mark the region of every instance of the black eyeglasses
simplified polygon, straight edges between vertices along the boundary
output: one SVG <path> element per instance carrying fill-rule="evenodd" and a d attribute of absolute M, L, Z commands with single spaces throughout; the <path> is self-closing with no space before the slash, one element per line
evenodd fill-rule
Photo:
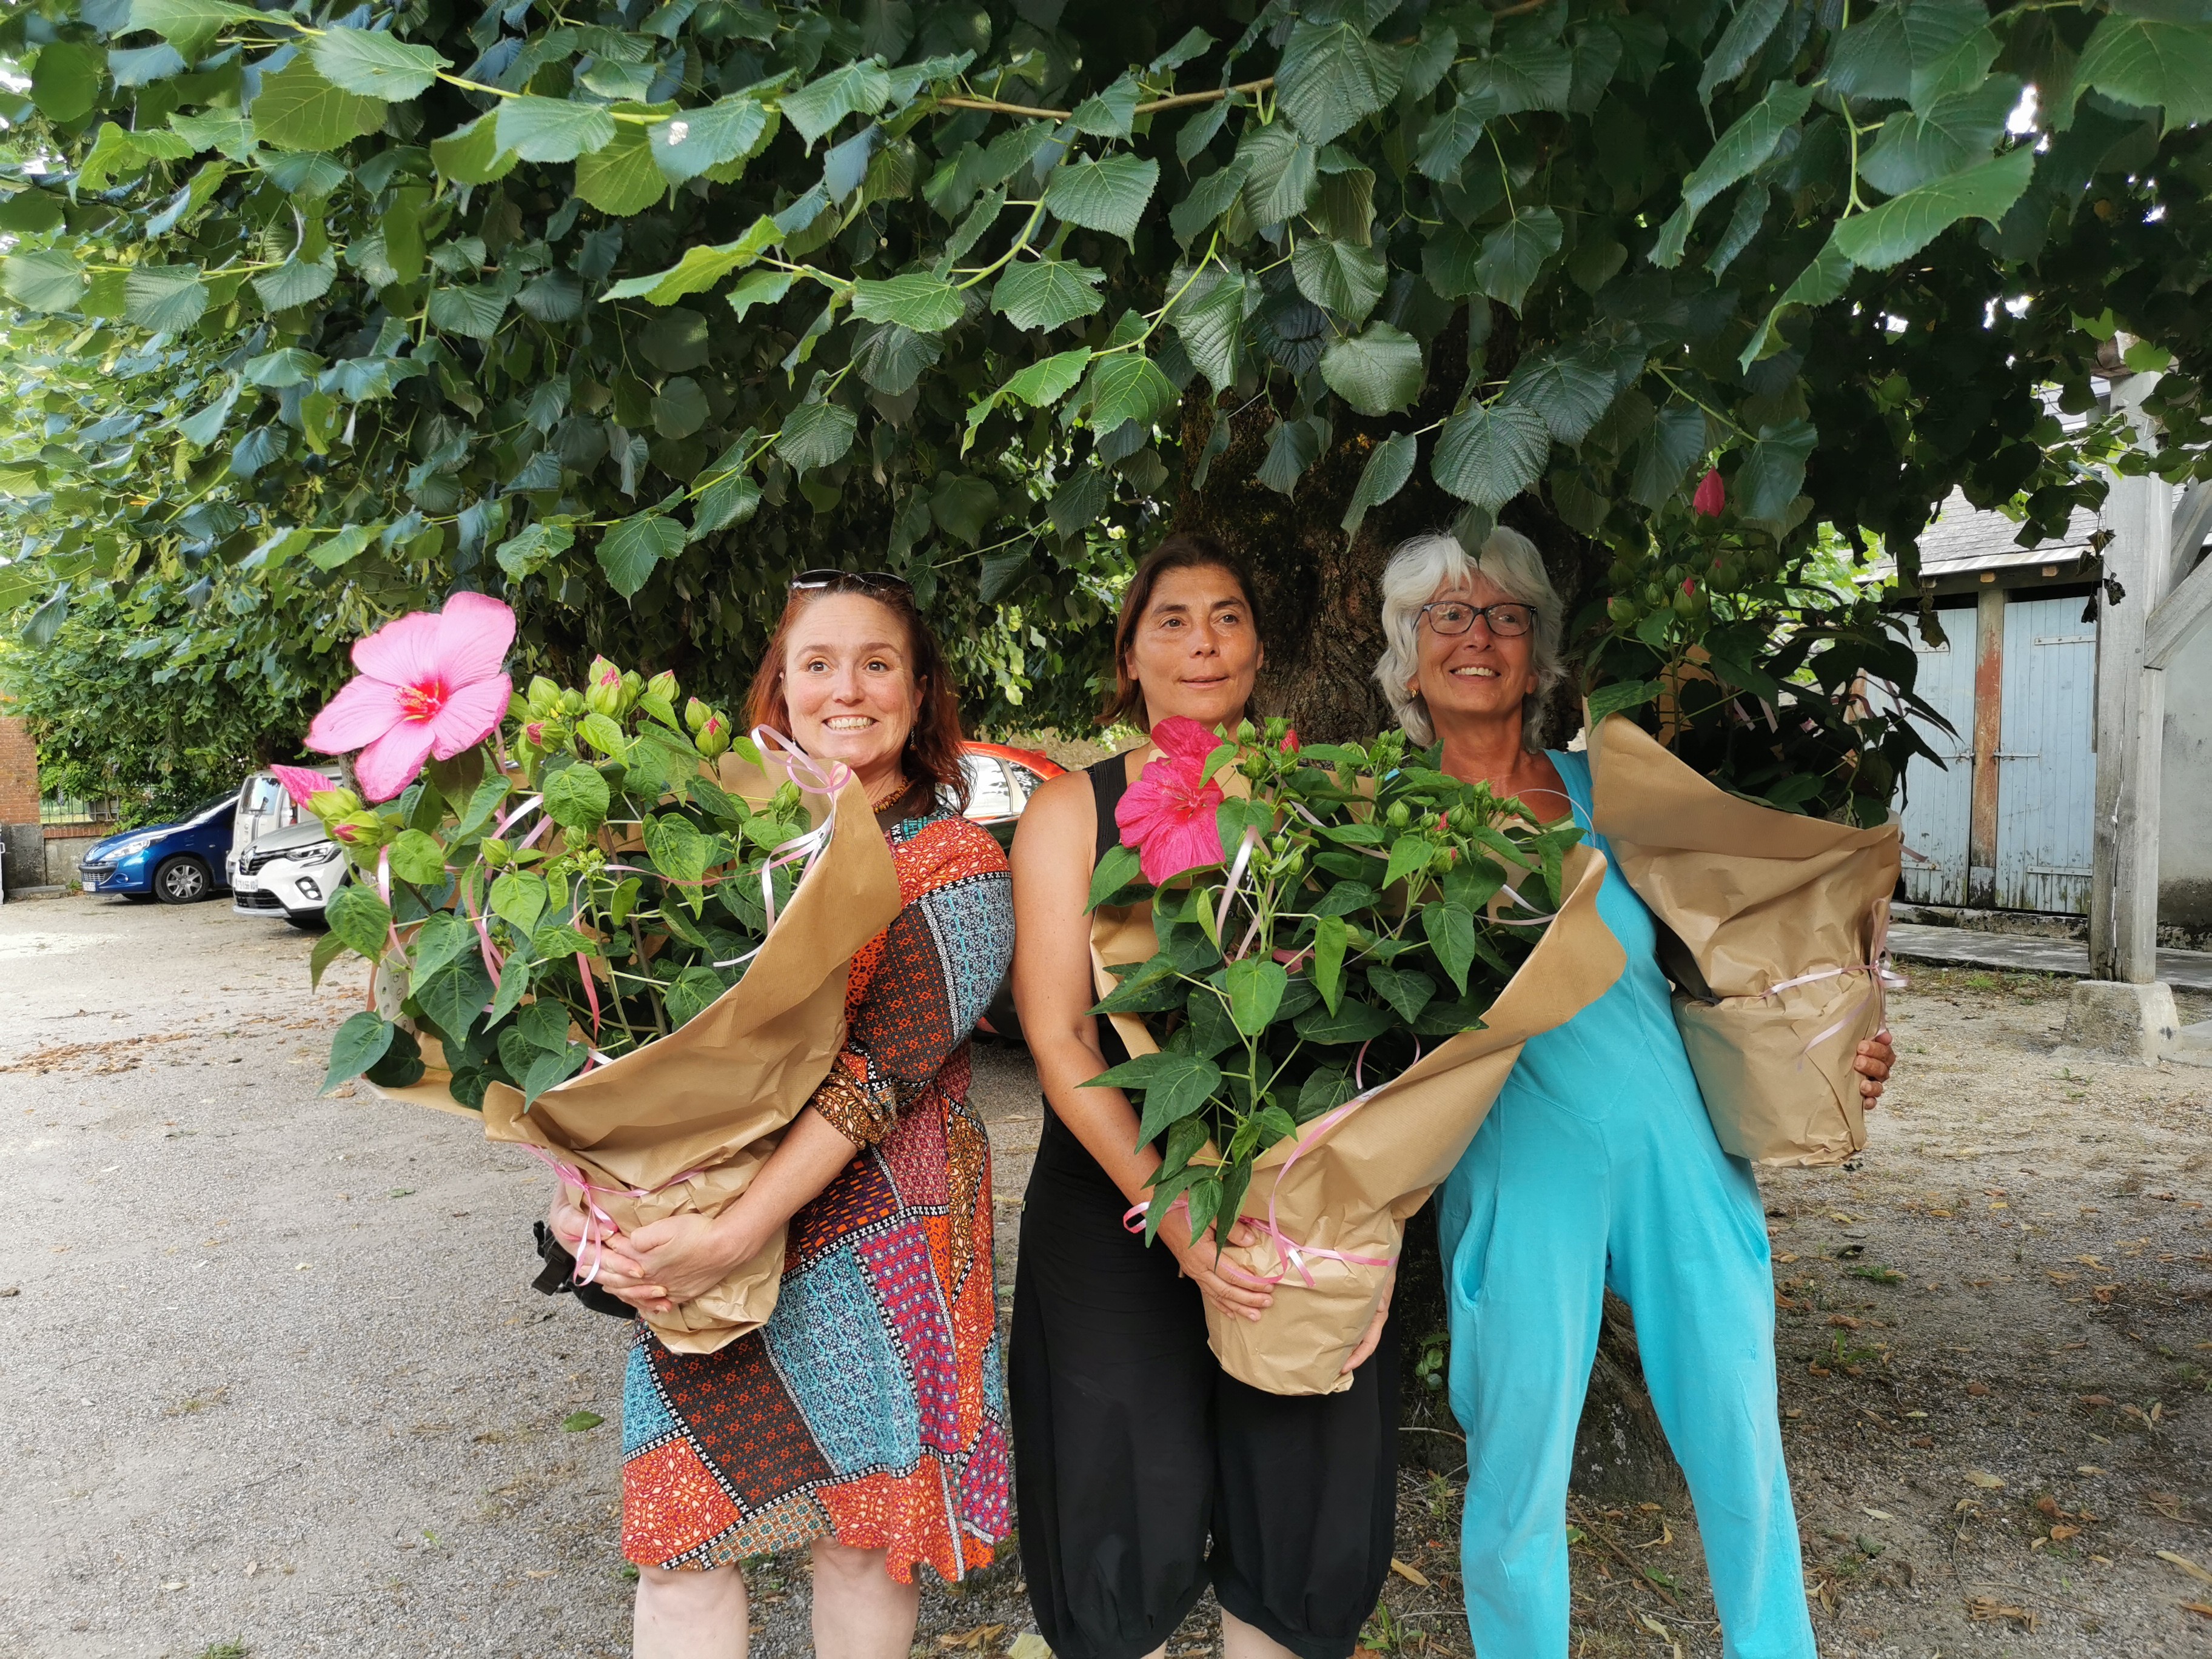
<path fill-rule="evenodd" d="M 903 578 L 886 573 L 857 572 L 827 568 L 805 570 L 791 579 L 787 588 L 793 592 L 836 588 L 893 592 L 911 597 L 914 591 L 911 584 Z"/>
<path fill-rule="evenodd" d="M 1452 637 L 1469 632 L 1477 618 L 1484 619 L 1491 633 L 1498 637 L 1519 637 L 1528 635 L 1534 625 L 1538 613 L 1534 607 L 1516 602 L 1505 602 L 1479 607 L 1459 600 L 1439 600 L 1422 606 L 1417 615 L 1417 622 L 1425 617 L 1434 633 Z"/>

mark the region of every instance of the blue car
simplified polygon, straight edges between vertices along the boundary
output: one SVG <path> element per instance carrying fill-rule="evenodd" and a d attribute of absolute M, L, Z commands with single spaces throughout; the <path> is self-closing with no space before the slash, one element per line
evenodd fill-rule
<path fill-rule="evenodd" d="M 104 838 L 89 848 L 82 864 L 82 879 L 87 893 L 115 894 L 141 899 L 150 896 L 171 905 L 194 902 L 209 897 L 224 884 L 227 856 L 232 845 L 237 796 L 229 793 L 203 804 L 180 821 L 135 830 Z"/>

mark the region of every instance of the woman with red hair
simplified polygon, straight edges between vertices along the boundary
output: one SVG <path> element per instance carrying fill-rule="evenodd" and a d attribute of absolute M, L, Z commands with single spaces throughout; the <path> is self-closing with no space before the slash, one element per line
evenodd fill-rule
<path fill-rule="evenodd" d="M 634 1650 L 640 1659 L 744 1659 L 748 1607 L 738 1561 L 806 1545 L 812 1553 L 814 1651 L 826 1659 L 906 1659 L 916 1620 L 918 1562 L 953 1583 L 987 1564 L 1011 1529 L 1006 1440 L 995 1316 L 988 1142 L 969 1100 L 969 1036 L 1011 961 L 1012 922 L 1007 863 L 989 833 L 963 819 L 959 721 L 945 659 L 902 580 L 825 570 L 797 580 L 751 691 L 750 722 L 787 732 L 811 757 L 848 766 L 863 783 L 896 866 L 905 908 L 851 964 L 844 1050 L 746 1192 L 718 1218 L 682 1215 L 641 1228 L 608 1246 L 603 1283 L 635 1307 L 659 1309 L 700 1294 L 787 1224 L 787 1257 L 776 1308 L 764 1328 L 710 1354 L 674 1353 L 641 1328 L 629 1360 L 623 1407 L 623 1550 L 640 1570 Z M 574 1251 L 582 1214 L 562 1202 L 553 1229 Z"/>

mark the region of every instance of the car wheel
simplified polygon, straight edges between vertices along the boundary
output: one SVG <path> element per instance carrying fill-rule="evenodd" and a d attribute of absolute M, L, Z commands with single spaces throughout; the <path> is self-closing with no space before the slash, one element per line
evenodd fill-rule
<path fill-rule="evenodd" d="M 319 934 L 329 931 L 325 911 L 286 912 L 285 920 L 289 925 L 301 930 Z"/>
<path fill-rule="evenodd" d="M 208 896 L 212 886 L 209 868 L 198 858 L 182 854 L 162 862 L 155 872 L 152 884 L 155 895 L 164 904 L 182 904 L 199 902 Z"/>

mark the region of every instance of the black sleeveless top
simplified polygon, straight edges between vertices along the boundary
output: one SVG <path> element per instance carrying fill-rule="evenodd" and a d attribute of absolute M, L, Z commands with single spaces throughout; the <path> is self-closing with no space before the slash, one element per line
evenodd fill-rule
<path fill-rule="evenodd" d="M 1119 842 L 1120 834 L 1114 813 L 1127 787 L 1125 757 L 1116 754 L 1085 769 L 1092 785 L 1097 825 L 1093 866 Z M 1121 1064 L 1130 1057 L 1110 1019 L 1099 1017 L 1096 1022 L 1102 1050 L 1109 1066 Z"/>
<path fill-rule="evenodd" d="M 1046 1099 L 1037 1156 L 1031 1180 L 1060 1182 L 1060 1191 L 1091 1191 L 1117 1215 L 1126 1200 L 1091 1154 Z M 1114 811 L 1127 787 L 1124 757 L 1117 754 L 1085 769 L 1092 787 L 1097 823 L 1093 865 L 1120 841 Z M 1109 1068 L 1130 1058 L 1109 1018 L 1099 1016 L 1095 1022 L 1102 1053 Z"/>

